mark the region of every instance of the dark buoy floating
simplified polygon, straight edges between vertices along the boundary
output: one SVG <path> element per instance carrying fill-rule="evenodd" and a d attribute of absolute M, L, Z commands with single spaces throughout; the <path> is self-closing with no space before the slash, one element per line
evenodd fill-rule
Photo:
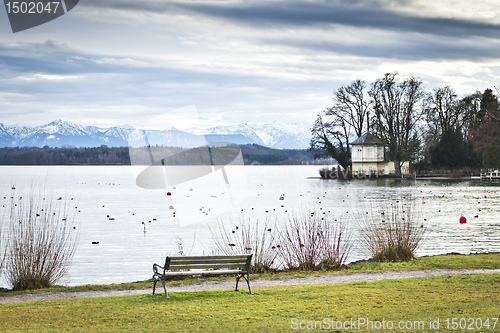
<path fill-rule="evenodd" d="M 462 214 L 459 220 L 460 224 L 465 224 L 467 221 L 466 217 L 463 215 Z"/>

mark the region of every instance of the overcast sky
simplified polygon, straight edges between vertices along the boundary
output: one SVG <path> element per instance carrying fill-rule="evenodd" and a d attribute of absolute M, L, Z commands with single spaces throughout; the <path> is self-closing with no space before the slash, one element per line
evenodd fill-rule
<path fill-rule="evenodd" d="M 191 127 L 197 117 L 204 126 L 244 122 L 303 121 L 311 123 L 318 112 L 331 104 L 332 91 L 358 78 L 371 82 L 389 72 L 398 71 L 400 79 L 414 75 L 423 81 L 427 91 L 450 84 L 460 96 L 500 85 L 500 7 L 497 0 L 328 0 L 244 1 L 204 0 L 182 1 L 152 0 L 81 0 L 74 9 L 58 19 L 26 31 L 12 33 L 4 7 L 0 8 L 0 122 L 9 125 L 40 125 L 59 118 L 84 125 L 111 126 L 126 124 L 137 126 L 163 114 L 175 114 L 183 118 L 184 127 Z"/>

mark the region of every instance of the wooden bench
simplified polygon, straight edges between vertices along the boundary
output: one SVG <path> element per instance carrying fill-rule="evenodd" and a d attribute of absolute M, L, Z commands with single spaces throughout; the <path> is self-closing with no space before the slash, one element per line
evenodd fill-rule
<path fill-rule="evenodd" d="M 212 256 L 167 256 L 163 267 L 155 263 L 153 266 L 153 296 L 155 293 L 155 289 L 157 281 L 162 282 L 166 297 L 169 297 L 166 289 L 165 282 L 166 277 L 173 276 L 206 275 L 235 274 L 236 278 L 236 284 L 235 291 L 238 291 L 238 282 L 242 277 L 246 280 L 250 295 L 253 294 L 250 287 L 249 280 L 249 270 L 253 254 L 248 255 Z"/>

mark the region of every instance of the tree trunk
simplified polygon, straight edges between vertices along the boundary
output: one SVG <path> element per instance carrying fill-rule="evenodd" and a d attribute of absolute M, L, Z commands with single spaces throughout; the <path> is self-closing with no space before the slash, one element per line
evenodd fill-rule
<path fill-rule="evenodd" d="M 400 177 L 402 173 L 401 172 L 401 162 L 398 160 L 394 160 L 395 174 L 398 177 Z"/>

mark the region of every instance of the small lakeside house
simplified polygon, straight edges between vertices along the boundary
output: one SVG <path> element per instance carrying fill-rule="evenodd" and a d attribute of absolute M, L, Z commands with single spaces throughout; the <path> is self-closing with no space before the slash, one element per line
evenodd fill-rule
<path fill-rule="evenodd" d="M 395 169 L 394 162 L 385 158 L 385 146 L 383 142 L 369 132 L 367 132 L 351 143 L 352 169 L 353 176 L 363 177 L 373 175 L 377 176 L 395 174 Z M 402 166 L 401 169 L 402 174 L 407 174 L 409 171 L 409 162 L 405 161 Z"/>

